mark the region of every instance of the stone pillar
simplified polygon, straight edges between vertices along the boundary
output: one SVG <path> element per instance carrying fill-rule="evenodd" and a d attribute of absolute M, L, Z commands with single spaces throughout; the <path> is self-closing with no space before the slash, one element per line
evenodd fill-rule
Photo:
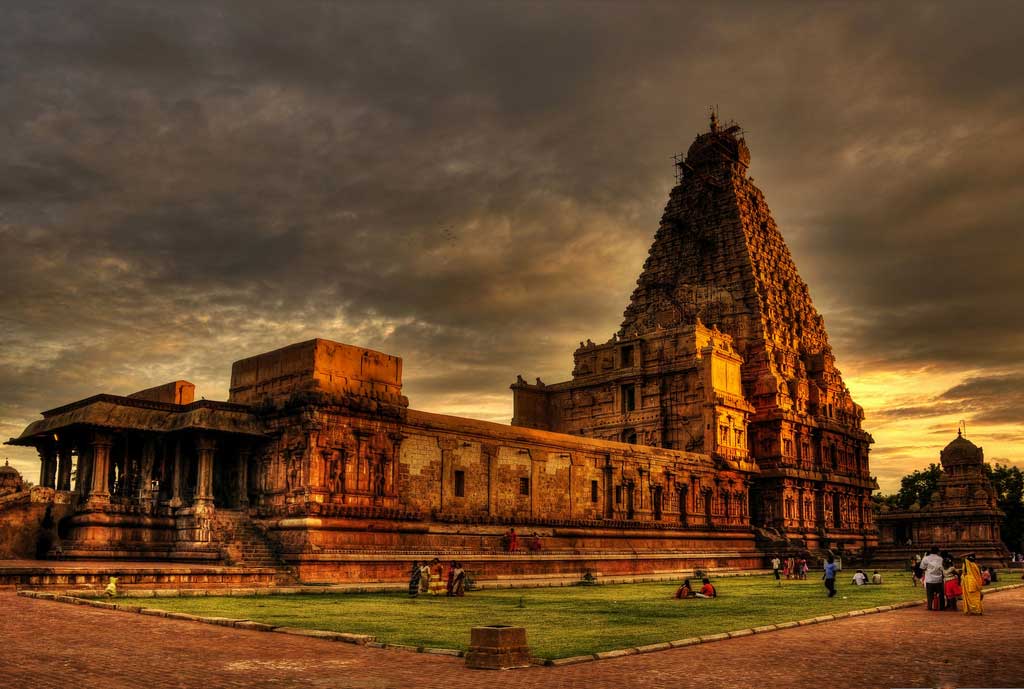
<path fill-rule="evenodd" d="M 249 504 L 248 495 L 248 469 L 250 454 L 249 448 L 239 449 L 238 456 L 238 506 L 242 508 L 247 508 Z"/>
<path fill-rule="evenodd" d="M 56 481 L 56 470 L 57 466 L 56 457 L 56 450 L 53 445 L 49 444 L 37 448 L 40 458 L 40 467 L 39 486 L 46 488 L 54 488 Z"/>
<path fill-rule="evenodd" d="M 88 496 L 91 485 L 92 453 L 91 444 L 86 442 L 80 442 L 78 447 L 79 451 L 79 455 L 75 483 L 75 490 L 84 498 Z"/>
<path fill-rule="evenodd" d="M 182 505 L 181 493 L 182 483 L 182 468 L 181 445 L 181 437 L 175 439 L 175 446 L 171 480 L 172 482 L 171 498 L 169 502 L 170 507 L 177 508 Z"/>
<path fill-rule="evenodd" d="M 109 503 L 109 489 L 110 449 L 113 442 L 108 434 L 97 432 L 93 436 L 92 447 L 91 486 L 88 503 L 92 505 Z"/>
<path fill-rule="evenodd" d="M 197 443 L 198 458 L 196 488 L 193 503 L 193 507 L 213 506 L 212 480 L 213 464 L 213 456 L 215 448 L 214 440 L 206 436 L 200 436 Z"/>
<path fill-rule="evenodd" d="M 63 491 L 71 491 L 71 485 L 72 453 L 72 447 L 69 443 L 65 442 L 58 446 L 59 461 L 56 480 L 56 489 Z"/>
<path fill-rule="evenodd" d="M 140 498 L 145 501 L 151 500 L 153 493 L 152 489 L 156 460 L 156 449 L 157 441 L 156 437 L 147 435 L 143 439 L 142 453 L 141 460 L 138 464 L 138 486 L 140 490 Z"/>

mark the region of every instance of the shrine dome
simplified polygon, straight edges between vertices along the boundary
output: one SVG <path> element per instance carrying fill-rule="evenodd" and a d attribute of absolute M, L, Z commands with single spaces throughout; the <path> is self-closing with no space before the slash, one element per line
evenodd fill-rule
<path fill-rule="evenodd" d="M 982 449 L 963 437 L 959 431 L 957 438 L 950 442 L 940 453 L 940 461 L 943 466 L 973 464 L 983 464 L 983 454 Z"/>
<path fill-rule="evenodd" d="M 0 467 L 0 492 L 5 494 L 12 491 L 18 491 L 22 489 L 23 481 L 21 474 L 17 469 L 11 466 L 5 461 L 4 465 Z"/>

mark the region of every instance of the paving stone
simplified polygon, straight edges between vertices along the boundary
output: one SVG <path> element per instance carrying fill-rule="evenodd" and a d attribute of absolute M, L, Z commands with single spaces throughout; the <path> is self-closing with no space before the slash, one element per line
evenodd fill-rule
<path fill-rule="evenodd" d="M 672 648 L 671 644 L 668 642 L 664 642 L 660 643 L 655 643 L 637 647 L 635 650 L 639 653 L 647 653 L 665 650 Z"/>
<path fill-rule="evenodd" d="M 241 620 L 232 626 L 241 629 L 269 632 L 274 630 L 276 626 L 249 620 Z"/>
<path fill-rule="evenodd" d="M 150 608 L 142 608 L 139 612 L 144 615 L 148 615 L 160 617 L 167 617 L 168 613 L 167 611 L 158 609 Z"/>
<path fill-rule="evenodd" d="M 623 657 L 636 654 L 638 652 L 633 648 L 629 648 L 625 649 L 619 649 L 596 653 L 595 657 L 599 659 L 607 659 Z"/>
<path fill-rule="evenodd" d="M 702 635 L 700 638 L 701 643 L 711 642 L 730 638 L 728 633 L 720 633 L 718 634 L 706 635 Z"/>
<path fill-rule="evenodd" d="M 547 662 L 550 666 L 557 667 L 594 661 L 596 656 L 590 655 L 580 655 L 564 658 L 553 659 Z"/>

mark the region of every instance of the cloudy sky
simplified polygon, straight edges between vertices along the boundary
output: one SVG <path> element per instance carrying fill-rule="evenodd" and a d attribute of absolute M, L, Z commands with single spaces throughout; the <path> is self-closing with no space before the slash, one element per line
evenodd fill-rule
<path fill-rule="evenodd" d="M 100 391 L 122 394 L 177 378 L 191 379 L 205 398 L 225 399 L 231 361 L 318 335 L 404 356 L 406 390 L 415 408 L 508 422 L 515 374 L 555 381 L 569 377 L 572 350 L 582 338 L 604 341 L 616 330 L 673 182 L 671 157 L 705 128 L 709 104 L 745 128 L 757 180 L 826 321 L 841 368 L 876 440 L 871 461 L 884 489 L 936 458 L 962 418 L 989 460 L 1024 464 L 1024 82 L 1019 47 L 1024 15 L 1019 3 L 682 3 L 58 2 L 0 2 L 0 437 L 14 436 L 41 411 Z M 32 451 L 4 446 L 0 452 L 35 481 L 39 467 Z"/>

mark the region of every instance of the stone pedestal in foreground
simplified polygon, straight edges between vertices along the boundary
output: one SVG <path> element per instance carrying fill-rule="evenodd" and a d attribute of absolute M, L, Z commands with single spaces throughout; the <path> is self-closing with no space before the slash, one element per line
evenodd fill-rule
<path fill-rule="evenodd" d="M 501 625 L 471 627 L 471 644 L 465 657 L 467 668 L 501 670 L 530 666 L 530 653 L 526 641 L 526 628 Z"/>

